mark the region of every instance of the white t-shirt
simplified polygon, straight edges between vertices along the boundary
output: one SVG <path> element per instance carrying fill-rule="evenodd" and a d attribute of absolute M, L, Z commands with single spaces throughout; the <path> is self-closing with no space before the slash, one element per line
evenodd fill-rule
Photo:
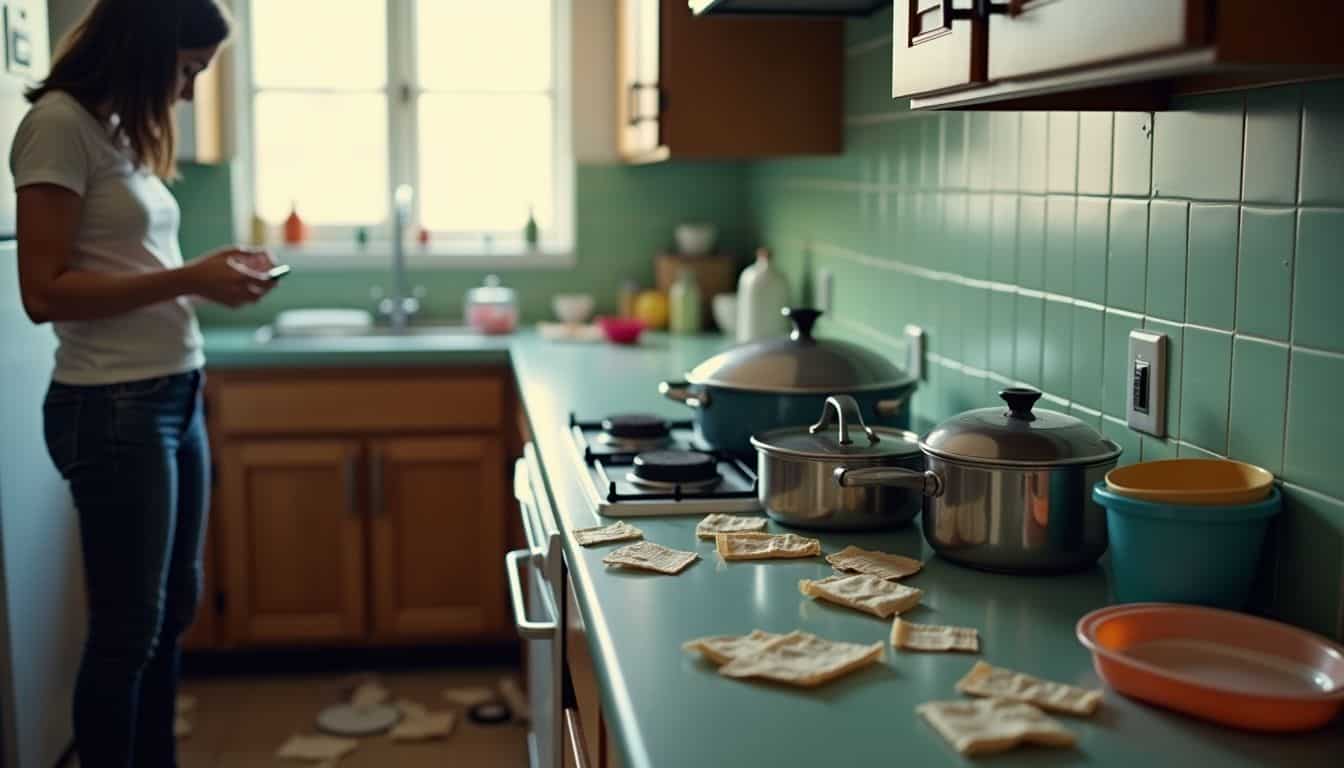
<path fill-rule="evenodd" d="M 145 273 L 180 267 L 183 261 L 178 240 L 180 210 L 172 194 L 154 174 L 136 163 L 128 147 L 114 143 L 111 130 L 66 93 L 53 90 L 34 104 L 19 126 L 11 149 L 10 164 L 16 188 L 43 183 L 58 185 L 81 195 L 83 205 L 69 266 L 73 270 L 109 273 Z M 188 371 L 204 366 L 201 335 L 189 298 L 180 297 L 100 320 L 53 323 L 59 341 L 53 378 L 62 384 L 97 385 L 146 379 Z"/>

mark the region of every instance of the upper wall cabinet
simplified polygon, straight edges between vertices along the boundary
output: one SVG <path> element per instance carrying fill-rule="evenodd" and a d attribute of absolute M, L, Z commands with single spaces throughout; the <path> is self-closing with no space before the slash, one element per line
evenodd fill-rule
<path fill-rule="evenodd" d="M 1344 71 L 1344 49 L 1336 39 L 1344 23 L 1344 8 L 1327 0 L 1286 0 L 1274 4 L 1249 0 L 1128 0 L 1119 3 L 1088 0 L 901 0 L 894 18 L 893 97 L 910 97 L 912 109 L 972 107 L 1106 109 L 1161 109 L 1172 95 L 1327 76 Z"/>
<path fill-rule="evenodd" d="M 671 158 L 724 159 L 839 153 L 842 149 L 843 93 L 843 22 L 832 19 L 738 17 L 696 17 L 685 0 L 619 0 L 618 105 L 621 156 L 628 162 L 655 162 Z"/>

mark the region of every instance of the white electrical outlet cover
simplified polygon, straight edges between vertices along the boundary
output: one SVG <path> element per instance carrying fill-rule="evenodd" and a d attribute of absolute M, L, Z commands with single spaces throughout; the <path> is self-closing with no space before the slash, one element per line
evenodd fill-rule
<path fill-rule="evenodd" d="M 1166 433 L 1166 417 L 1165 408 L 1167 375 L 1166 334 L 1154 333 L 1133 329 L 1129 335 L 1126 390 L 1127 410 L 1127 424 L 1132 428 L 1157 437 L 1164 437 Z"/>
<path fill-rule="evenodd" d="M 916 380 L 924 380 L 924 362 L 925 358 L 924 341 L 924 332 L 922 327 L 913 324 L 905 326 L 904 335 L 906 340 L 907 356 L 906 372 Z"/>

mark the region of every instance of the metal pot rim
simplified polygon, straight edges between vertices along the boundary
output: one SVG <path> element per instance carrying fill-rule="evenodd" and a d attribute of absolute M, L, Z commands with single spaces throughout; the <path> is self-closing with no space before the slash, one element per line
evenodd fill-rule
<path fill-rule="evenodd" d="M 760 438 L 768 438 L 773 434 L 797 433 L 797 428 L 783 428 L 750 436 L 751 445 L 761 454 L 774 458 L 814 461 L 827 461 L 856 466 L 883 465 L 891 461 L 919 455 L 919 451 L 913 450 L 906 453 L 893 453 L 878 455 L 831 453 L 795 450 L 771 445 Z M 895 428 L 873 427 L 873 431 L 879 434 L 893 437 L 915 446 L 919 444 L 918 435 L 912 432 Z"/>
<path fill-rule="evenodd" d="M 927 456 L 939 459 L 962 466 L 979 467 L 990 469 L 1001 468 L 1049 470 L 1058 468 L 1091 467 L 1115 462 L 1121 454 L 1123 449 L 1112 441 L 1103 439 L 1114 448 L 1106 453 L 1053 461 L 1027 460 L 987 459 L 943 452 L 931 448 L 922 439 L 919 444 L 920 448 Z"/>
<path fill-rule="evenodd" d="M 811 395 L 832 395 L 837 393 L 834 387 L 809 388 L 801 387 L 774 387 L 728 384 L 698 378 L 688 371 L 683 378 L 688 384 L 725 390 L 752 393 L 780 395 L 802 394 Z M 905 378 L 884 382 L 848 387 L 840 391 L 851 393 L 867 393 L 915 386 L 915 379 Z"/>

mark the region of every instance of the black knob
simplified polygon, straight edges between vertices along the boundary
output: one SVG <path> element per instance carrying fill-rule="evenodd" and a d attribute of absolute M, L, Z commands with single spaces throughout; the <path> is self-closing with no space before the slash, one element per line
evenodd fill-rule
<path fill-rule="evenodd" d="M 1040 391 L 1030 388 L 1020 387 L 1002 389 L 998 394 L 1008 405 L 1011 417 L 1026 420 L 1034 420 L 1032 408 L 1042 395 Z"/>
<path fill-rule="evenodd" d="M 791 335 L 791 339 L 795 341 L 811 341 L 813 328 L 817 320 L 824 312 L 809 308 L 787 308 L 782 309 L 782 314 L 790 319 L 794 324 L 795 328 Z"/>

